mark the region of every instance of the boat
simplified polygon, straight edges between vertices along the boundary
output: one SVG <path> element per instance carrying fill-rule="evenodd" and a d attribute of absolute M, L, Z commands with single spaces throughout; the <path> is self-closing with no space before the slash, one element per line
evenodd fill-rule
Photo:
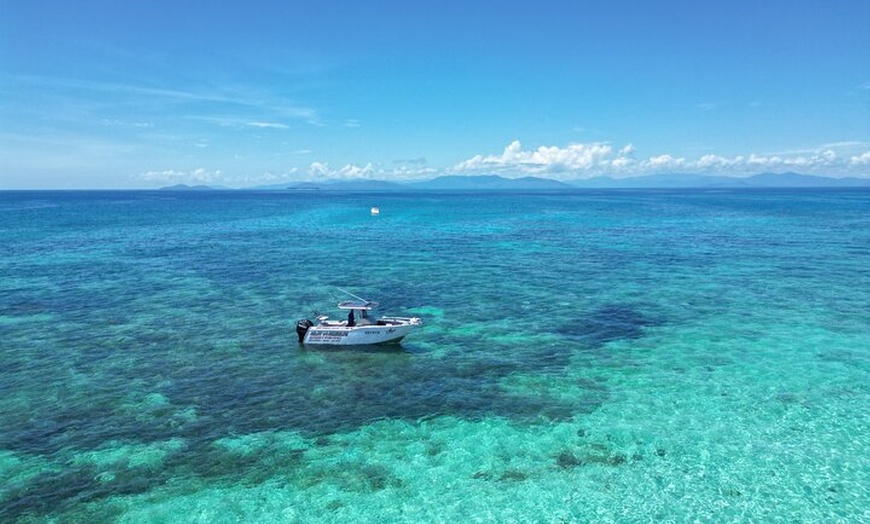
<path fill-rule="evenodd" d="M 375 206 L 371 208 L 370 212 L 372 216 L 379 216 L 380 210 L 379 212 L 379 207 Z"/>
<path fill-rule="evenodd" d="M 398 343 L 410 332 L 416 328 L 422 326 L 422 319 L 415 317 L 383 316 L 376 319 L 369 313 L 377 307 L 378 303 L 352 295 L 353 300 L 338 301 L 337 309 L 348 312 L 346 318 L 333 320 L 326 315 L 317 316 L 316 323 L 308 319 L 297 320 L 296 329 L 300 344 L 309 345 L 353 346 Z"/>

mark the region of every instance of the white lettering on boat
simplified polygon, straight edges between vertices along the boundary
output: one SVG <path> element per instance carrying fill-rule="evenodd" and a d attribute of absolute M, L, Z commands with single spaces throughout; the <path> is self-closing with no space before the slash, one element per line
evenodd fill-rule
<path fill-rule="evenodd" d="M 309 334 L 309 342 L 339 342 L 342 337 L 346 337 L 349 333 L 348 331 L 334 330 L 312 330 Z"/>

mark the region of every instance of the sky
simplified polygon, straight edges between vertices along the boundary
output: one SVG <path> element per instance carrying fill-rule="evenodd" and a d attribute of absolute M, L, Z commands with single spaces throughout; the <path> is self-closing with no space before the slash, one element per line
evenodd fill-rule
<path fill-rule="evenodd" d="M 0 189 L 151 188 L 183 183 L 246 187 L 294 181 L 351 178 L 410 181 L 445 175 L 538 176 L 568 181 L 599 176 L 625 177 L 667 172 L 744 176 L 765 172 L 790 172 L 839 177 L 870 177 L 870 0 L 657 0 L 416 1 L 248 0 L 241 2 L 158 0 L 125 3 L 114 0 L 0 0 Z"/>

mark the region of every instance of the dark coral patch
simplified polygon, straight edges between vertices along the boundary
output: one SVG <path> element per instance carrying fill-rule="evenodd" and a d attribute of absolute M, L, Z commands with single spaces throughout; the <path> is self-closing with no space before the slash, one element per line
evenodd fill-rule
<path fill-rule="evenodd" d="M 638 339 L 644 336 L 644 331 L 647 327 L 662 324 L 661 320 L 654 319 L 641 312 L 638 308 L 631 305 L 615 304 L 609 304 L 598 308 L 590 312 L 581 314 L 577 318 L 575 322 L 562 328 L 561 332 L 572 339 L 582 342 L 589 348 L 597 348 L 613 341 Z"/>
<path fill-rule="evenodd" d="M 556 458 L 556 463 L 559 468 L 566 469 L 582 466 L 583 462 L 570 451 L 562 451 Z"/>

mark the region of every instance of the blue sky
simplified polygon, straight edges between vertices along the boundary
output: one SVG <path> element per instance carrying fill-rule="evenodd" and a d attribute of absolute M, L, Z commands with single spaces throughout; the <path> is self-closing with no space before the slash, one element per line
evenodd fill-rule
<path fill-rule="evenodd" d="M 0 0 L 0 188 L 147 188 L 179 183 L 244 186 L 329 178 L 416 179 L 448 174 L 532 175 L 567 180 L 606 175 L 620 177 L 666 172 L 744 176 L 765 171 L 870 177 L 870 0 L 604 1 L 378 1 L 366 2 L 249 0 L 245 2 Z"/>

